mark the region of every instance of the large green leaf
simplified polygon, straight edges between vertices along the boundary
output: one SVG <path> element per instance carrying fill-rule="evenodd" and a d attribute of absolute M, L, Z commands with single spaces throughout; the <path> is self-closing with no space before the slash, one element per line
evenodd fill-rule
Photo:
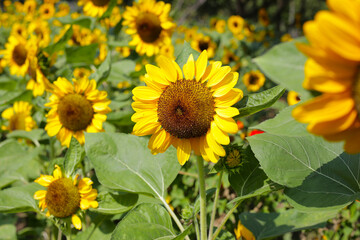
<path fill-rule="evenodd" d="M 95 72 L 90 75 L 89 79 L 93 79 L 99 84 L 103 81 L 107 79 L 110 73 L 111 69 L 111 54 L 107 54 L 106 58 L 105 59 L 100 65 Z"/>
<path fill-rule="evenodd" d="M 243 164 L 238 171 L 230 173 L 228 178 L 231 186 L 237 193 L 238 197 L 231 202 L 236 202 L 244 199 L 256 196 L 276 190 L 277 190 L 281 187 L 279 185 L 271 181 L 260 167 L 260 165 L 258 161 L 255 157 L 249 146 L 245 151 L 244 155 L 246 160 Z"/>
<path fill-rule="evenodd" d="M 252 149 L 265 172 L 272 180 L 289 188 L 285 191 L 290 200 L 292 205 L 304 211 L 322 211 L 336 209 L 340 209 L 355 200 L 359 198 L 360 194 L 359 171 L 360 173 L 360 155 L 350 155 L 343 153 L 342 143 L 333 143 L 327 142 L 320 137 L 299 135 L 289 136 L 277 134 L 264 133 L 248 138 Z"/>
<path fill-rule="evenodd" d="M 33 196 L 36 191 L 42 189 L 40 185 L 36 183 L 32 183 L 21 187 L 15 187 L 6 189 L 0 191 L 0 212 L 5 213 L 13 213 L 30 211 L 34 211 L 38 209 L 37 205 Z"/>
<path fill-rule="evenodd" d="M 122 60 L 111 64 L 111 71 L 108 77 L 108 81 L 115 82 L 113 83 L 118 83 L 122 81 L 130 81 L 129 74 L 135 70 L 135 62 L 131 60 L 129 60 L 125 59 L 127 60 Z"/>
<path fill-rule="evenodd" d="M 91 209 L 91 211 L 98 212 L 104 214 L 110 214 L 112 215 L 126 212 L 130 210 L 137 204 L 139 196 L 137 194 L 129 193 L 124 193 L 120 192 L 116 193 L 104 192 L 100 192 L 98 195 L 97 199 L 99 203 L 99 207 L 97 208 Z"/>
<path fill-rule="evenodd" d="M 95 22 L 96 21 L 94 18 L 87 16 L 80 16 L 74 19 L 69 15 L 62 17 L 55 18 L 63 24 L 65 25 L 68 24 L 72 24 L 79 25 L 85 28 L 92 28 L 92 26 Z"/>
<path fill-rule="evenodd" d="M 129 240 L 133 239 L 140 240 L 151 240 L 160 239 L 158 240 L 172 239 L 176 237 L 172 226 L 172 222 L 170 216 L 166 210 L 161 205 L 148 203 L 150 204 L 142 204 L 137 207 L 128 213 L 126 217 L 118 224 L 112 235 L 111 240 Z"/>
<path fill-rule="evenodd" d="M 77 240 L 109 240 L 114 229 L 115 229 L 115 225 L 112 220 L 107 219 L 110 218 L 105 215 L 100 215 L 91 219 L 91 223 L 89 227 L 88 227 L 84 230 L 78 233 L 74 239 Z"/>
<path fill-rule="evenodd" d="M 0 105 L 6 104 L 10 104 L 16 101 L 28 101 L 30 102 L 32 98 L 32 92 L 28 90 L 14 90 L 12 91 L 8 91 L 0 97 Z"/>
<path fill-rule="evenodd" d="M 298 105 L 294 105 L 286 108 L 276 115 L 276 117 L 263 122 L 256 126 L 252 127 L 254 129 L 260 129 L 268 133 L 285 136 L 308 136 L 311 134 L 310 133 L 306 131 L 306 124 L 302 124 L 296 121 L 291 115 L 292 110 Z"/>
<path fill-rule="evenodd" d="M 95 169 L 99 181 L 104 185 L 112 189 L 121 190 L 128 192 L 149 194 L 157 198 L 161 199 L 165 196 L 167 188 L 176 177 L 180 168 L 176 155 L 176 150 L 171 147 L 164 153 L 153 156 L 147 146 L 148 139 L 132 135 L 116 133 L 95 133 L 97 134 L 85 133 L 85 147 L 86 153 Z"/>
<path fill-rule="evenodd" d="M 88 45 L 84 46 L 79 46 L 69 47 L 65 48 L 67 62 L 70 63 L 93 64 L 98 48 L 98 43 Z"/>
<path fill-rule="evenodd" d="M 48 135 L 46 134 L 44 129 L 34 129 L 30 131 L 20 130 L 16 130 L 11 132 L 6 136 L 9 138 L 22 138 L 31 140 L 36 146 L 40 146 L 39 141 L 42 137 L 47 137 Z"/>
<path fill-rule="evenodd" d="M 71 26 L 62 37 L 61 39 L 60 39 L 55 43 L 51 45 L 50 45 L 44 49 L 44 51 L 51 55 L 60 50 L 63 50 L 65 47 L 68 41 L 72 36 L 73 35 L 73 31 L 72 26 Z"/>
<path fill-rule="evenodd" d="M 293 90 L 299 93 L 302 99 L 307 99 L 311 96 L 308 91 L 304 90 L 302 83 L 304 79 L 304 65 L 307 58 L 296 48 L 295 43 L 300 42 L 306 42 L 306 38 L 300 38 L 293 41 L 279 44 L 271 49 L 263 55 L 254 59 L 255 62 L 268 77 L 273 81 L 288 89 L 289 90 Z"/>
<path fill-rule="evenodd" d="M 270 107 L 282 96 L 285 91 L 285 90 L 282 86 L 277 86 L 267 90 L 257 93 L 251 94 L 247 96 L 244 96 L 234 107 L 238 108 L 240 113 L 237 117 L 244 117 L 255 113 Z"/>
<path fill-rule="evenodd" d="M 17 239 L 16 234 L 16 220 L 17 220 L 15 215 L 5 214 L 0 214 L 0 239 L 3 240 L 10 240 Z"/>
<path fill-rule="evenodd" d="M 108 6 L 106 11 L 104 13 L 100 18 L 99 20 L 103 20 L 102 19 L 110 17 L 114 7 L 117 5 L 117 0 L 110 0 L 110 2 Z"/>
<path fill-rule="evenodd" d="M 190 44 L 186 42 L 184 42 L 183 46 L 179 53 L 176 56 L 176 60 L 175 60 L 182 70 L 183 65 L 187 62 L 187 61 L 190 55 L 191 54 L 192 54 L 195 60 L 199 57 L 200 53 L 195 50 L 191 48 Z"/>
<path fill-rule="evenodd" d="M 257 239 L 263 239 L 277 236 L 282 235 L 289 232 L 297 231 L 303 229 L 308 229 L 315 228 L 324 227 L 328 219 L 335 217 L 336 212 L 308 213 L 302 213 L 292 209 L 286 211 L 279 213 L 242 213 L 240 216 L 241 223 L 252 232 Z"/>
<path fill-rule="evenodd" d="M 82 147 L 78 141 L 77 142 L 76 138 L 72 137 L 71 140 L 70 145 L 65 155 L 64 164 L 64 168 L 66 176 L 71 176 L 72 174 L 75 170 L 78 164 L 80 163 L 84 156 L 84 151 Z"/>

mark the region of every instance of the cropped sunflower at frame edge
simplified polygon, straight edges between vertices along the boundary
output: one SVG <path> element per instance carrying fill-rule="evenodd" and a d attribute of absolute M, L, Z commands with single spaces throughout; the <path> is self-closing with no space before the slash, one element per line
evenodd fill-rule
<path fill-rule="evenodd" d="M 298 48 L 309 57 L 305 64 L 305 79 L 303 83 L 304 88 L 317 91 L 322 94 L 300 105 L 293 110 L 292 114 L 295 119 L 303 123 L 308 123 L 307 130 L 312 133 L 321 136 L 330 141 L 345 141 L 344 150 L 349 153 L 360 153 L 360 147 L 360 67 L 360 18 L 358 13 L 360 12 L 360 1 L 344 0 L 328 0 L 327 3 L 329 7 L 330 11 L 325 10 L 317 13 L 313 21 L 309 21 L 304 24 L 304 32 L 310 44 L 297 44 Z"/>
<path fill-rule="evenodd" d="M 140 86 L 133 89 L 133 101 L 132 106 L 136 113 L 132 117 L 132 121 L 136 122 L 132 133 L 138 136 L 152 135 L 147 145 L 153 154 L 164 153 L 171 144 L 177 149 L 177 157 L 179 162 L 182 166 L 189 159 L 192 149 L 196 155 L 201 155 L 206 161 L 217 162 L 220 156 L 225 156 L 225 149 L 221 146 L 230 144 L 229 133 L 235 134 L 239 129 L 232 117 L 239 114 L 238 108 L 230 107 L 243 97 L 243 92 L 235 87 L 239 76 L 237 72 L 231 72 L 230 66 L 223 66 L 219 60 L 207 66 L 208 59 L 207 52 L 203 51 L 195 62 L 192 53 L 183 67 L 183 73 L 176 61 L 160 56 L 158 63 L 159 67 L 148 64 L 146 68 L 145 82 L 147 86 Z"/>
<path fill-rule="evenodd" d="M 49 98 L 50 102 L 44 105 L 51 108 L 47 115 L 47 122 L 45 129 L 49 136 L 57 136 L 62 145 L 69 146 L 72 135 L 78 140 L 80 144 L 84 144 L 85 141 L 84 132 L 99 132 L 103 131 L 103 123 L 107 118 L 106 114 L 112 110 L 108 107 L 111 101 L 107 99 L 107 92 L 96 89 L 96 82 L 87 78 L 73 79 L 73 84 L 65 78 L 59 77 L 53 84 L 52 94 Z"/>
<path fill-rule="evenodd" d="M 132 6 L 127 6 L 123 16 L 124 20 L 122 24 L 128 28 L 124 31 L 133 38 L 128 45 L 137 47 L 135 49 L 138 54 L 143 55 L 145 54 L 150 57 L 159 53 L 160 48 L 164 45 L 171 45 L 171 34 L 176 25 L 169 16 L 169 13 L 171 8 L 171 4 L 166 4 L 162 1 L 148 0 L 140 0 L 138 3 L 134 2 Z"/>
<path fill-rule="evenodd" d="M 83 178 L 78 181 L 78 174 L 74 178 L 65 176 L 61 168 L 56 164 L 52 175 L 40 175 L 40 177 L 35 180 L 35 182 L 47 188 L 46 190 L 39 190 L 34 193 L 34 199 L 39 200 L 39 208 L 43 211 L 47 208 L 46 216 L 48 217 L 53 216 L 59 218 L 65 218 L 70 217 L 75 228 L 79 230 L 82 228 L 82 223 L 77 213 L 79 209 L 84 210 L 91 208 L 98 208 L 98 203 L 96 200 L 98 194 L 97 190 L 92 188 L 93 183 L 90 178 Z"/>

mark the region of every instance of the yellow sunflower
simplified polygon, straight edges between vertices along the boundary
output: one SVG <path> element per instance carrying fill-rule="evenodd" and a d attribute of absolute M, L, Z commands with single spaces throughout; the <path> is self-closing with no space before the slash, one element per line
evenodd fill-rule
<path fill-rule="evenodd" d="M 242 32 L 245 22 L 245 21 L 242 17 L 237 15 L 232 15 L 234 16 L 230 16 L 228 20 L 228 27 L 231 32 L 235 35 L 240 34 Z"/>
<path fill-rule="evenodd" d="M 39 8 L 39 14 L 41 19 L 45 19 L 45 20 L 49 19 L 53 17 L 55 13 L 55 9 L 54 4 L 50 3 L 46 3 L 42 4 Z"/>
<path fill-rule="evenodd" d="M 214 43 L 210 37 L 211 36 L 206 36 L 201 33 L 195 35 L 191 42 L 191 47 L 199 52 L 206 50 L 207 52 L 208 57 L 210 58 L 214 57 L 217 46 L 215 42 Z"/>
<path fill-rule="evenodd" d="M 280 40 L 282 41 L 280 42 L 286 42 L 294 40 L 293 39 L 289 33 L 284 34 L 282 35 Z"/>
<path fill-rule="evenodd" d="M 140 0 L 138 3 L 134 2 L 132 6 L 125 7 L 127 8 L 123 15 L 124 20 L 123 25 L 128 27 L 125 32 L 132 36 L 132 41 L 128 44 L 131 46 L 136 46 L 136 52 L 141 55 L 153 56 L 159 53 L 159 50 L 162 45 L 171 45 L 171 38 L 172 30 L 175 26 L 175 25 L 168 16 L 171 8 L 171 4 L 166 4 L 162 1 L 157 2 L 154 0 Z"/>
<path fill-rule="evenodd" d="M 305 65 L 305 78 L 303 85 L 305 88 L 318 91 L 321 95 L 299 106 L 292 111 L 294 118 L 303 123 L 308 123 L 307 129 L 311 133 L 322 136 L 326 139 L 332 141 L 345 141 L 344 150 L 350 153 L 356 153 L 360 152 L 360 72 L 360 21 L 358 15 L 360 8 L 360 2 L 349 0 L 328 0 L 328 4 L 330 11 L 321 11 L 316 14 L 315 20 L 304 23 L 304 31 L 309 41 L 309 45 L 302 44 L 297 47 L 309 57 Z"/>
<path fill-rule="evenodd" d="M 40 190 L 34 193 L 34 199 L 39 200 L 39 208 L 43 211 L 47 208 L 46 216 L 53 216 L 59 218 L 65 218 L 70 217 L 75 228 L 79 230 L 82 228 L 82 222 L 78 215 L 75 214 L 80 210 L 78 209 L 85 210 L 90 208 L 98 208 L 98 202 L 96 201 L 97 195 L 97 190 L 92 188 L 93 183 L 90 178 L 83 178 L 78 181 L 78 174 L 73 178 L 65 176 L 60 167 L 56 165 L 52 175 L 40 175 L 40 177 L 35 180 L 35 182 L 47 188 L 47 190 Z"/>
<path fill-rule="evenodd" d="M 287 95 L 287 101 L 289 105 L 294 105 L 296 104 L 301 100 L 299 94 L 297 92 L 293 91 L 289 91 Z"/>
<path fill-rule="evenodd" d="M 8 125 L 7 126 L 3 125 L 1 130 L 6 130 L 10 132 L 16 130 L 21 130 L 30 131 L 37 126 L 31 115 L 32 106 L 27 102 L 21 101 L 13 103 L 13 106 L 3 111 L 1 116 L 8 121 Z"/>
<path fill-rule="evenodd" d="M 264 85 L 265 81 L 265 76 L 258 70 L 254 71 L 251 71 L 245 74 L 244 75 L 242 79 L 248 91 L 253 92 L 257 91 Z"/>
<path fill-rule="evenodd" d="M 63 17 L 69 14 L 70 12 L 70 6 L 65 2 L 61 3 L 58 6 L 58 10 L 55 15 L 57 17 Z"/>
<path fill-rule="evenodd" d="M 12 26 L 11 30 L 10 35 L 15 36 L 17 38 L 22 38 L 27 39 L 28 33 L 26 28 L 24 24 L 18 23 L 14 23 Z"/>
<path fill-rule="evenodd" d="M 37 49 L 34 38 L 30 38 L 29 40 L 24 40 L 26 39 L 16 37 L 11 35 L 8 40 L 8 43 L 5 44 L 5 50 L 0 51 L 0 54 L 3 54 L 6 65 L 10 67 L 10 72 L 12 75 L 25 76 L 28 70 L 29 65 L 29 61 L 35 56 Z"/>
<path fill-rule="evenodd" d="M 237 228 L 234 229 L 234 232 L 237 240 L 241 239 L 248 240 L 255 240 L 255 237 L 252 232 L 243 225 L 242 224 L 240 220 L 238 222 Z"/>
<path fill-rule="evenodd" d="M 87 78 L 73 79 L 73 85 L 67 79 L 60 77 L 53 83 L 53 93 L 50 98 L 50 102 L 44 105 L 52 108 L 47 115 L 47 124 L 45 128 L 49 136 L 57 136 L 62 145 L 69 146 L 72 135 L 83 145 L 85 141 L 84 132 L 98 132 L 103 131 L 103 122 L 107 120 L 105 114 L 111 111 L 108 106 L 111 102 L 107 98 L 107 92 L 97 90 L 95 80 L 88 80 Z"/>
<path fill-rule="evenodd" d="M 111 0 L 78 0 L 78 6 L 83 6 L 83 11 L 85 15 L 93 17 L 100 17 L 105 13 L 108 8 L 110 1 Z M 119 3 L 121 3 L 121 1 L 116 1 Z"/>
<path fill-rule="evenodd" d="M 50 38 L 51 30 L 50 30 L 48 22 L 43 20 L 37 19 L 29 23 L 28 30 L 28 31 L 30 34 L 34 34 L 36 36 L 36 40 L 38 44 L 39 47 L 43 48 L 48 46 L 51 40 Z"/>
<path fill-rule="evenodd" d="M 52 85 L 43 73 L 39 65 L 36 57 L 34 57 L 31 61 L 29 66 L 28 73 L 29 74 L 31 79 L 28 82 L 25 89 L 32 90 L 33 94 L 34 97 L 38 96 L 42 96 L 45 90 L 49 90 L 52 89 Z"/>
<path fill-rule="evenodd" d="M 240 57 L 236 55 L 230 50 L 225 48 L 225 52 L 222 58 L 222 62 L 225 64 L 231 64 L 232 66 L 232 71 L 237 71 L 239 70 L 241 66 Z"/>
<path fill-rule="evenodd" d="M 37 3 L 36 0 L 26 0 L 23 5 L 23 11 L 28 17 L 28 15 L 33 16 L 36 12 Z"/>
<path fill-rule="evenodd" d="M 268 14 L 265 8 L 261 8 L 260 10 L 259 8 L 258 15 L 258 20 L 260 23 L 261 24 L 266 27 L 267 26 L 268 26 L 270 21 L 268 15 Z"/>
<path fill-rule="evenodd" d="M 182 166 L 189 159 L 192 149 L 196 155 L 200 155 L 207 161 L 217 162 L 220 156 L 225 156 L 225 151 L 221 145 L 227 145 L 230 141 L 228 133 L 237 133 L 238 127 L 232 117 L 239 114 L 238 108 L 230 107 L 240 100 L 244 93 L 239 89 L 233 88 L 238 80 L 238 73 L 232 72 L 229 66 L 221 67 L 222 63 L 218 61 L 207 66 L 208 57 L 207 52 L 203 50 L 196 62 L 191 54 L 183 68 L 183 73 L 176 62 L 161 55 L 159 63 L 160 68 L 149 64 L 146 67 L 145 82 L 147 86 L 140 86 L 133 89 L 134 101 L 132 106 L 136 113 L 132 117 L 132 121 L 136 122 L 132 133 L 139 136 L 151 135 L 148 146 L 153 154 L 165 152 L 170 145 L 177 147 L 177 157 L 179 162 Z"/>

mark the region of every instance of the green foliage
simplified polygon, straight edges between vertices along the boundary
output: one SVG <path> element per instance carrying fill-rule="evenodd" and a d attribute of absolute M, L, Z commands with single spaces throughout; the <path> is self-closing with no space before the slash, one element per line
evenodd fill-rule
<path fill-rule="evenodd" d="M 285 89 L 279 86 L 277 86 L 270 89 L 257 93 L 251 94 L 247 96 L 245 96 L 234 106 L 239 109 L 240 115 L 239 113 L 238 117 L 243 117 L 254 114 L 255 113 L 270 107 L 284 94 L 285 90 Z"/>
<path fill-rule="evenodd" d="M 303 100 L 310 98 L 311 94 L 302 87 L 302 83 L 304 79 L 304 66 L 306 58 L 302 53 L 298 51 L 296 47 L 296 43 L 306 43 L 306 38 L 300 38 L 295 41 L 284 43 L 277 45 L 263 55 L 254 59 L 255 62 L 268 77 L 273 81 L 286 89 L 295 91 L 300 95 Z"/>
<path fill-rule="evenodd" d="M 142 240 L 169 239 L 167 240 L 174 239 L 175 235 L 170 216 L 166 210 L 161 206 L 157 204 L 142 204 L 137 207 L 128 213 L 126 216 L 117 226 L 111 237 L 112 240 L 123 240 L 134 239 L 135 235 L 137 240 Z"/>
<path fill-rule="evenodd" d="M 175 178 L 178 173 L 180 166 L 176 157 L 176 152 L 174 148 L 168 149 L 165 153 L 153 156 L 147 147 L 147 140 L 143 138 L 131 135 L 118 133 L 95 133 L 97 134 L 85 133 L 85 150 L 87 155 L 95 169 L 99 181 L 105 186 L 109 188 L 129 192 L 147 194 L 160 199 L 164 197 L 166 193 L 166 189 Z M 122 146 L 126 143 L 127 147 Z"/>
<path fill-rule="evenodd" d="M 135 62 L 131 60 L 120 60 L 122 61 L 115 62 L 111 64 L 111 71 L 108 77 L 108 81 L 116 83 L 118 83 L 122 81 L 126 81 L 130 80 L 129 75 L 135 68 Z"/>
<path fill-rule="evenodd" d="M 100 213 L 105 214 L 109 214 L 111 215 L 118 214 L 126 212 L 130 210 L 137 204 L 139 196 L 137 194 L 121 192 L 100 192 L 98 196 L 99 207 L 95 209 L 91 209 L 91 211 Z"/>
<path fill-rule="evenodd" d="M 84 46 L 80 46 L 70 47 L 65 48 L 66 58 L 68 63 L 74 63 L 89 64 L 93 63 L 95 57 L 97 52 L 98 45 L 99 44 L 96 43 Z"/>
<path fill-rule="evenodd" d="M 317 228 L 325 226 L 326 219 L 333 218 L 337 212 L 331 211 L 333 212 L 311 213 L 305 213 L 299 212 L 293 209 L 292 209 L 279 213 L 242 213 L 240 216 L 241 223 L 251 231 L 257 239 L 264 239 L 281 235 L 286 233 L 295 231 L 305 229 Z"/>
<path fill-rule="evenodd" d="M 184 43 L 180 51 L 176 56 L 176 62 L 180 67 L 182 69 L 184 64 L 186 63 L 191 53 L 193 56 L 195 61 L 199 56 L 201 54 L 192 48 L 191 47 L 189 43 L 185 42 Z"/>
<path fill-rule="evenodd" d="M 65 33 L 62 37 L 61 39 L 60 39 L 55 43 L 51 45 L 50 45 L 43 50 L 48 53 L 50 56 L 59 51 L 64 49 L 68 41 L 68 40 L 72 37 L 73 33 L 72 25 Z"/>
<path fill-rule="evenodd" d="M 93 79 L 99 84 L 107 79 L 111 71 L 111 56 L 112 55 L 108 54 L 105 59 L 100 65 L 95 72 L 90 75 L 89 79 Z"/>
<path fill-rule="evenodd" d="M 78 165 L 84 157 L 85 152 L 79 142 L 73 137 L 72 136 L 69 148 L 66 153 L 65 155 L 64 164 L 65 175 L 67 176 L 71 176 L 77 167 Z"/>

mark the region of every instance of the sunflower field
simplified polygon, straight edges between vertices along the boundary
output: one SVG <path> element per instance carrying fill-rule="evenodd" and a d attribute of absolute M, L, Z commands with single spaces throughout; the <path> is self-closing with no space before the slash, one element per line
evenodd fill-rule
<path fill-rule="evenodd" d="M 360 239 L 360 66 L 360 0 L 256 0 L 252 1 L 240 0 L 163 0 L 24 0 L 20 1 L 2 0 L 0 7 L 0 239 L 89 240 L 148 240 L 313 239 Z"/>

